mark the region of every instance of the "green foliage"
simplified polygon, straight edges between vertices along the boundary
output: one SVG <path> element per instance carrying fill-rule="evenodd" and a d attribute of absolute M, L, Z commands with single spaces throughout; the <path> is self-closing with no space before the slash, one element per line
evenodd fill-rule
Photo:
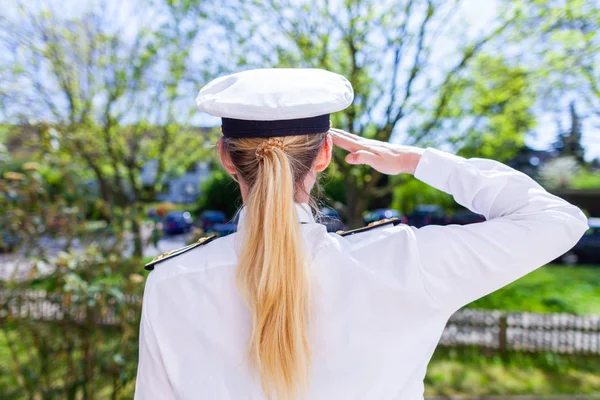
<path fill-rule="evenodd" d="M 242 204 L 241 192 L 237 183 L 223 169 L 218 169 L 207 179 L 203 183 L 201 187 L 201 194 L 194 206 L 193 211 L 195 215 L 199 215 L 202 211 L 211 210 L 216 210 L 224 212 L 228 217 L 232 217 Z"/>
<path fill-rule="evenodd" d="M 573 179 L 571 183 L 571 187 L 575 189 L 600 189 L 600 171 L 582 169 Z"/>
<path fill-rule="evenodd" d="M 346 195 L 343 175 L 338 171 L 336 171 L 334 166 L 330 166 L 327 170 L 319 176 L 317 192 L 312 194 L 320 201 L 332 205 L 341 205 L 346 204 Z"/>
<path fill-rule="evenodd" d="M 510 65 L 502 57 L 483 54 L 476 58 L 465 77 L 459 78 L 453 84 L 455 88 L 444 116 L 451 124 L 449 140 L 459 149 L 459 154 L 465 157 L 477 157 L 490 158 L 502 161 L 511 159 L 524 144 L 525 135 L 531 131 L 535 125 L 535 118 L 532 111 L 536 98 L 530 87 L 527 71 L 523 67 Z"/>
<path fill-rule="evenodd" d="M 19 159 L 14 159 L 0 165 L 0 177 L 6 172 L 10 172 L 23 173 L 31 179 L 36 179 L 50 202 L 63 201 L 66 207 L 78 203 L 79 211 L 85 219 L 97 220 L 108 218 L 109 212 L 106 204 L 88 184 L 80 175 L 80 170 L 67 163 L 60 160 L 44 160 L 40 157 L 35 157 L 42 159 L 41 163 Z"/>
<path fill-rule="evenodd" d="M 600 315 L 600 266 L 576 267 L 569 267 L 554 265 L 550 265 L 541 268 L 497 291 L 468 305 L 469 308 L 477 308 L 496 309 L 514 311 L 543 312 L 560 312 L 587 315 Z"/>
<path fill-rule="evenodd" d="M 519 9 L 519 16 L 510 35 L 511 43 L 523 47 L 527 52 L 527 58 L 531 63 L 531 71 L 544 111 L 562 112 L 567 109 L 569 101 L 576 100 L 577 104 L 597 115 L 600 110 L 600 36 L 600 10 L 596 0 L 535 1 L 527 2 L 514 0 L 507 3 Z"/>
<path fill-rule="evenodd" d="M 3 285 L 5 289 L 10 288 L 12 292 L 4 297 L 0 307 L 4 315 L 0 337 L 1 347 L 9 351 L 2 358 L 0 369 L 0 391 L 10 398 L 33 398 L 56 399 L 97 398 L 104 390 L 113 398 L 131 397 L 137 366 L 138 332 L 141 301 L 133 303 L 127 300 L 128 294 L 142 294 L 144 278 L 136 273 L 141 268 L 139 264 L 113 253 L 106 253 L 94 245 L 78 252 L 61 253 L 51 264 L 55 269 L 49 274 L 42 276 L 34 273 L 30 279 Z M 34 298 L 42 310 L 62 310 L 61 320 L 47 322 L 37 321 L 34 315 L 28 316 L 13 314 L 11 305 L 19 304 L 22 298 L 15 294 L 18 289 L 29 290 L 32 286 L 39 290 Z M 105 325 L 104 321 L 110 321 L 110 326 Z"/>
<path fill-rule="evenodd" d="M 404 183 L 397 185 L 393 192 L 391 208 L 399 210 L 404 215 L 409 214 L 417 205 L 424 204 L 435 204 L 440 205 L 447 209 L 455 208 L 456 204 L 452 196 L 436 189 L 412 177 L 407 179 Z"/>

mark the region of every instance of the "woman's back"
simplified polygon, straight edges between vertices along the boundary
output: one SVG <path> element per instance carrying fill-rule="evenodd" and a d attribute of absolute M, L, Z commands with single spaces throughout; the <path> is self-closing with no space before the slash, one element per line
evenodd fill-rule
<path fill-rule="evenodd" d="M 468 160 L 431 149 L 424 153 L 415 173 L 417 178 L 454 196 L 457 202 L 486 217 L 489 221 L 465 226 L 432 226 L 416 229 L 393 222 L 347 235 L 327 233 L 324 226 L 316 223 L 306 205 L 296 204 L 309 267 L 310 301 L 307 332 L 311 351 L 308 385 L 304 399 L 422 399 L 426 367 L 450 315 L 465 304 L 505 285 L 558 256 L 572 246 L 586 229 L 585 218 L 577 208 L 546 192 L 528 177 L 497 162 L 478 159 Z M 158 264 L 147 281 L 141 332 L 140 363 L 136 393 L 137 398 L 170 399 L 265 399 L 260 381 L 246 360 L 252 318 L 236 287 L 236 268 L 243 241 L 239 233 L 213 241 Z M 243 209 L 239 224 L 243 230 L 245 221 Z"/>

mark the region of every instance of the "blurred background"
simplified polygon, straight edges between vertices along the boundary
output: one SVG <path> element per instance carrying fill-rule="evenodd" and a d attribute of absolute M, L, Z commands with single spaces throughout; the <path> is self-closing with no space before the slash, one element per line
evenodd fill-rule
<path fill-rule="evenodd" d="M 600 33 L 600 4 L 595 0 L 477 1 L 407 0 L 251 1 L 171 0 L 3 1 L 0 13 L 0 395 L 1 399 L 132 399 L 137 363 L 137 339 L 141 299 L 146 275 L 142 265 L 157 255 L 192 242 L 209 233 L 225 235 L 235 232 L 235 211 L 242 205 L 237 186 L 218 164 L 214 147 L 219 136 L 219 120 L 198 114 L 193 101 L 200 87 L 219 75 L 259 67 L 318 67 L 344 74 L 354 85 L 355 101 L 350 108 L 333 116 L 333 126 L 370 138 L 404 144 L 436 147 L 468 157 L 495 158 L 533 177 L 548 190 L 581 207 L 589 215 L 590 229 L 571 252 L 507 287 L 473 303 L 452 318 L 429 367 L 426 383 L 427 396 L 560 395 L 598 395 L 600 391 Z M 485 219 L 458 206 L 451 197 L 406 176 L 388 176 L 343 162 L 344 152 L 336 152 L 332 166 L 322 175 L 317 195 L 321 219 L 331 231 L 354 228 L 393 216 L 414 226 L 477 223 Z"/>

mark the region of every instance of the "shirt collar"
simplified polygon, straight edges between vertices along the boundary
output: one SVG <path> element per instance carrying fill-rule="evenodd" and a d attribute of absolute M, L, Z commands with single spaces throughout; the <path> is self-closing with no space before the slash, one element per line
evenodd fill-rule
<path fill-rule="evenodd" d="M 296 210 L 298 214 L 299 219 L 301 223 L 315 223 L 315 219 L 312 213 L 310 206 L 306 203 L 295 203 Z M 245 218 L 246 210 L 246 206 L 243 206 L 239 212 L 238 217 L 238 230 L 243 223 Z"/>

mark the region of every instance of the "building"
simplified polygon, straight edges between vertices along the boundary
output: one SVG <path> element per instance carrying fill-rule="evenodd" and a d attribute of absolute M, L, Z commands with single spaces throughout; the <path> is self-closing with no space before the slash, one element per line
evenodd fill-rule
<path fill-rule="evenodd" d="M 208 162 L 197 162 L 183 174 L 181 176 L 166 178 L 163 191 L 157 195 L 157 200 L 160 201 L 175 203 L 192 203 L 196 201 L 200 194 L 200 185 L 210 174 L 210 168 Z M 141 171 L 141 177 L 142 183 L 153 183 L 157 172 L 158 164 L 157 160 L 151 160 L 145 164 Z"/>

